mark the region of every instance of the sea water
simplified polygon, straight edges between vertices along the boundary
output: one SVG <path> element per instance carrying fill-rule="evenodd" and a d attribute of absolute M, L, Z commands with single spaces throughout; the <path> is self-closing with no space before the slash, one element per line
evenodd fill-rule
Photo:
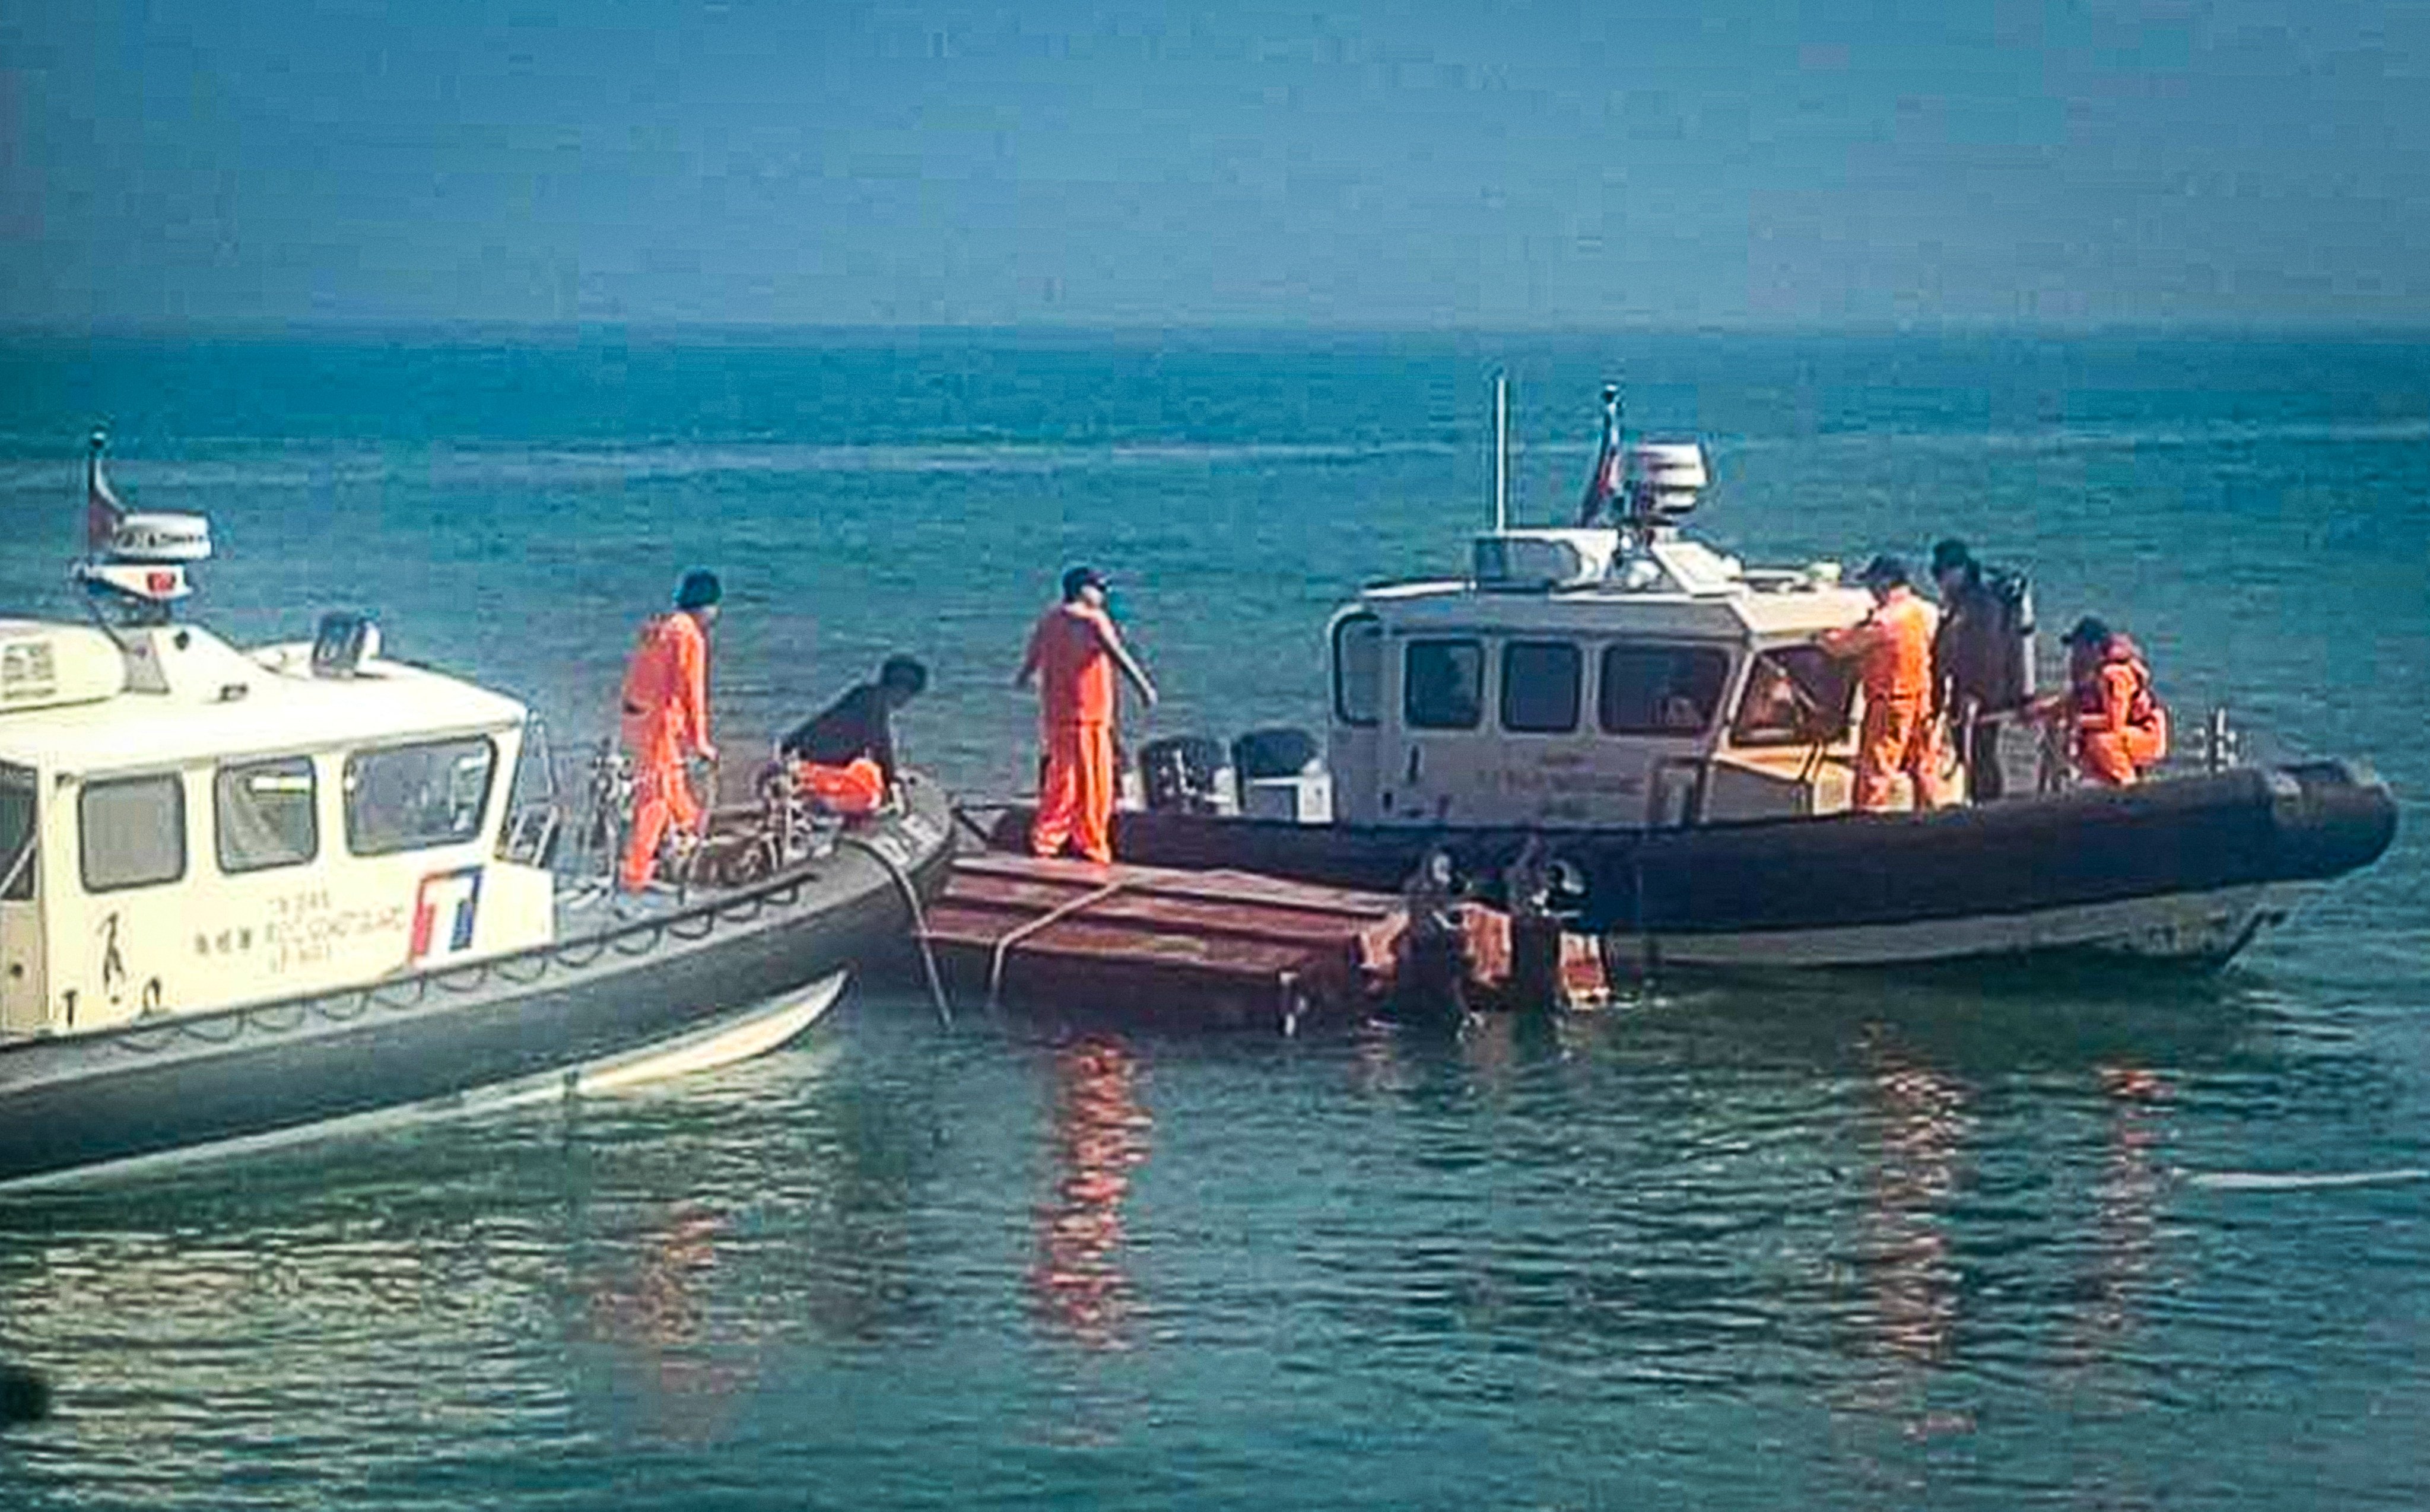
<path fill-rule="evenodd" d="M 1032 706 L 1009 687 L 1024 631 L 1067 564 L 1096 563 L 1167 702 L 1134 736 L 1322 723 L 1323 615 L 1368 579 L 1456 568 L 1489 514 L 1490 374 L 1516 380 L 1515 517 L 1568 519 L 1592 450 L 1597 384 L 1624 379 L 1631 427 L 1707 440 L 1718 480 L 1696 528 L 1756 562 L 1922 555 L 1944 533 L 2032 573 L 2048 630 L 2097 612 L 2138 638 L 2187 739 L 2224 703 L 2254 758 L 2368 756 L 2404 807 L 2398 844 L 2210 979 L 2065 972 L 1656 983 L 1600 1013 L 1439 1035 L 1379 1028 L 1311 1039 L 1059 1037 L 971 1013 L 945 1026 L 917 995 L 862 991 L 795 1047 L 720 1075 L 595 1101 L 185 1169 L 152 1182 L 0 1201 L 0 1356 L 51 1378 L 55 1415 L 0 1434 L 0 1507 L 257 1507 L 2420 1505 L 2430 1500 L 2430 928 L 2420 798 L 2430 791 L 2430 349 L 2399 341 L 2163 338 L 1421 337 L 459 330 L 0 341 L 0 611 L 68 614 L 86 431 L 102 422 L 129 504 L 208 513 L 222 556 L 200 571 L 200 612 L 241 640 L 302 636 L 331 607 L 375 613 L 391 649 L 524 696 L 570 762 L 601 735 L 633 631 L 695 564 L 724 576 L 713 697 L 719 740 L 744 753 L 902 651 L 935 670 L 901 731 L 909 757 L 970 794 L 1012 792 L 1032 760 Z"/>

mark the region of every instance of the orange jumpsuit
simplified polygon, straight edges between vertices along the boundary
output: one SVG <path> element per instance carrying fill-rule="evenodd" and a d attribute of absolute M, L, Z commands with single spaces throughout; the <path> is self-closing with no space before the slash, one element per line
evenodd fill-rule
<path fill-rule="evenodd" d="M 644 888 L 655 871 L 657 849 L 669 822 L 695 834 L 702 824 L 702 809 L 689 789 L 683 763 L 686 754 L 704 754 L 709 747 L 706 694 L 707 643 L 704 632 L 693 615 L 678 611 L 657 617 L 647 624 L 628 667 L 621 697 L 621 738 L 637 766 L 633 825 L 620 877 L 628 891 Z"/>
<path fill-rule="evenodd" d="M 1912 784 L 1917 807 L 1940 806 L 1947 799 L 1934 722 L 1932 646 L 1936 625 L 1933 608 L 1906 589 L 1898 588 L 1859 625 L 1824 634 L 1821 644 L 1834 656 L 1856 657 L 1865 698 L 1855 782 L 1854 806 L 1859 812 L 1893 808 L 1902 774 Z"/>
<path fill-rule="evenodd" d="M 1040 676 L 1042 759 L 1038 810 L 1030 837 L 1033 853 L 1042 857 L 1058 855 L 1069 841 L 1086 858 L 1102 863 L 1111 862 L 1110 824 L 1119 785 L 1114 753 L 1115 666 L 1108 646 L 1116 632 L 1104 612 L 1076 603 L 1049 608 L 1033 629 L 1026 660 Z"/>
<path fill-rule="evenodd" d="M 885 774 L 874 759 L 863 756 L 840 766 L 800 762 L 793 767 L 797 790 L 818 802 L 827 811 L 844 817 L 863 817 L 875 813 L 885 801 L 887 789 Z"/>
<path fill-rule="evenodd" d="M 2079 669 L 2072 690 L 2078 764 L 2083 776 L 2101 785 L 2122 787 L 2136 784 L 2141 771 L 2157 764 L 2166 755 L 2169 743 L 2166 712 L 2154 695 L 2149 671 L 2129 639 L 2115 635 L 2097 661 Z"/>

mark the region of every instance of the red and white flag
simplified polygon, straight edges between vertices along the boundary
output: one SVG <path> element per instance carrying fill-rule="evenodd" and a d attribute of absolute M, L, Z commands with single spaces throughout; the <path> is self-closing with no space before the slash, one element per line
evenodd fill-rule
<path fill-rule="evenodd" d="M 1623 461 L 1621 439 L 1621 411 L 1620 390 L 1616 384 L 1606 384 L 1603 393 L 1604 422 L 1601 440 L 1576 521 L 1581 527 L 1593 525 L 1621 497 Z"/>
<path fill-rule="evenodd" d="M 92 439 L 88 468 L 87 548 L 89 554 L 98 555 L 110 540 L 126 511 L 111 489 L 103 472 L 102 452 L 107 439 L 97 431 Z"/>

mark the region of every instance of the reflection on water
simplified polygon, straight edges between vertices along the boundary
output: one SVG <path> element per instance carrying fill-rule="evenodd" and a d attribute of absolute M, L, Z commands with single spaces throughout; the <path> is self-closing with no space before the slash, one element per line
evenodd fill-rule
<path fill-rule="evenodd" d="M 2137 1323 L 2137 1291 L 2155 1268 L 2160 1205 L 2167 1176 L 2162 1152 L 2172 1088 L 2166 1074 L 2136 1066 L 2105 1065 L 2099 1069 L 2100 1087 L 2108 1108 L 2106 1138 L 2100 1174 L 2093 1195 L 2096 1232 L 2095 1259 L 2084 1321 L 2089 1329 L 2083 1344 L 2088 1358 L 2107 1352 Z"/>
<path fill-rule="evenodd" d="M 603 1276 L 575 1284 L 587 1300 L 591 1337 L 625 1341 L 662 1350 L 694 1341 L 701 1332 L 702 1304 L 697 1292 L 714 1264 L 714 1239 L 724 1223 L 716 1215 L 695 1207 L 679 1206 L 641 1237 L 626 1274 Z"/>
<path fill-rule="evenodd" d="M 1968 1144 L 1977 1130 L 1965 1083 L 1914 1057 L 1877 1024 L 1865 1034 L 1864 1102 L 1857 1115 L 1864 1172 L 1853 1262 L 1863 1289 L 1863 1302 L 1850 1318 L 1857 1331 L 1860 1371 L 1836 1394 L 1851 1409 L 1891 1419 L 1906 1439 L 1922 1440 L 1974 1431 L 1975 1412 L 1963 1403 L 1962 1376 L 1951 1374 L 1961 1313 L 1961 1280 L 1954 1207 L 1964 1181 Z M 1860 1455 L 1857 1464 L 1869 1478 L 1887 1469 Z"/>
<path fill-rule="evenodd" d="M 1958 1313 L 1958 1278 L 1951 1255 L 1949 1205 L 1958 1186 L 1964 1143 L 1972 1128 L 1965 1088 L 1954 1079 L 1902 1057 L 1894 1049 L 1880 1046 L 1871 1080 L 1873 1154 L 1857 1261 L 1872 1299 L 1867 1338 L 1879 1358 L 1909 1371 L 1922 1371 L 1946 1362 Z"/>
<path fill-rule="evenodd" d="M 1088 1349 L 1120 1349 L 1129 1343 L 1130 1284 L 1123 1266 L 1123 1201 L 1130 1187 L 1130 1171 L 1148 1156 L 1146 1134 L 1154 1122 L 1136 1096 L 1137 1061 L 1122 1040 L 1093 1037 L 1059 1050 L 1054 1057 L 1054 1193 L 1039 1211 L 1038 1254 L 1027 1281 L 1040 1315 L 1058 1331 Z"/>
<path fill-rule="evenodd" d="M 2418 1389 L 2412 1292 L 2342 1283 L 2358 1249 L 2400 1253 L 2422 1229 L 2413 1187 L 2250 1193 L 2178 1181 L 2176 1168 L 2358 1168 L 2355 1132 L 2393 1105 L 2386 1066 L 2348 1042 L 2293 1038 L 2227 1003 L 1996 1002 L 1867 983 L 1779 992 L 1697 986 L 1570 1021 L 1486 1020 L 1456 1035 L 1380 1028 L 1327 1043 L 1100 1037 L 1042 1053 L 990 1029 L 940 1030 L 913 1004 L 857 1020 L 829 1060 L 790 1055 L 694 1088 L 590 1105 L 577 1120 L 495 1121 L 214 1171 L 108 1196 L 0 1205 L 0 1357 L 43 1367 L 59 1385 L 59 1416 L 0 1438 L 0 1481 L 29 1505 L 691 1505 L 706 1487 L 744 1506 L 835 1502 L 986 1505 L 1126 1487 L 1292 1504 L 1355 1457 L 1375 1501 L 1622 1504 L 1707 1483 L 1730 1504 L 2004 1505 L 2068 1500 L 2079 1458 L 2162 1461 L 2091 1496 L 2112 1505 L 2177 1478 L 2199 1489 L 2214 1457 L 2268 1482 L 2254 1413 L 2215 1430 L 2201 1414 L 2366 1378 Z M 2348 1489 L 2372 1484 L 2372 1445 L 2348 1438 L 2349 1460 L 2314 1475 Z M 1140 1247 L 1138 1178 L 1154 1151 L 1157 1244 Z M 2328 1245 L 2319 1221 L 2361 1212 L 2374 1226 Z"/>
<path fill-rule="evenodd" d="M 591 1275 L 576 1275 L 571 1286 L 584 1304 L 573 1335 L 578 1340 L 605 1344 L 618 1350 L 617 1375 L 637 1370 L 642 1378 L 629 1396 L 643 1411 L 653 1436 L 693 1442 L 713 1439 L 725 1425 L 733 1398 L 751 1384 L 755 1373 L 739 1338 L 719 1337 L 710 1327 L 707 1297 L 726 1221 L 700 1205 L 678 1204 L 618 1245 L 614 1256 Z"/>

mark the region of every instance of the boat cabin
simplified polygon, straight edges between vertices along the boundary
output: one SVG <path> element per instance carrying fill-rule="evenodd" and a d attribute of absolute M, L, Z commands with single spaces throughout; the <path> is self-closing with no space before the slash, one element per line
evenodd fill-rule
<path fill-rule="evenodd" d="M 1838 812 L 1850 806 L 1854 755 L 1854 671 L 1812 643 L 1818 631 L 1857 623 L 1872 607 L 1869 593 L 1839 583 L 1836 565 L 1760 571 L 1686 537 L 1676 527 L 1704 474 L 1673 445 L 1633 450 L 1632 468 L 1693 481 L 1612 527 L 1499 530 L 1476 538 L 1468 577 L 1375 586 L 1336 614 L 1328 628 L 1331 702 L 1327 756 L 1335 822 L 1357 825 L 1469 825 L 1646 827 Z"/>
<path fill-rule="evenodd" d="M 501 859 L 499 841 L 528 715 L 519 702 L 378 655 L 375 631 L 359 618 L 330 616 L 318 641 L 241 651 L 198 626 L 171 623 L 157 604 L 114 624 L 0 620 L 0 1035 L 70 1034 L 122 1022 L 332 989 L 548 941 L 554 934 L 551 875 L 541 868 Z M 182 573 L 151 563 L 149 583 L 162 597 L 184 592 Z"/>

